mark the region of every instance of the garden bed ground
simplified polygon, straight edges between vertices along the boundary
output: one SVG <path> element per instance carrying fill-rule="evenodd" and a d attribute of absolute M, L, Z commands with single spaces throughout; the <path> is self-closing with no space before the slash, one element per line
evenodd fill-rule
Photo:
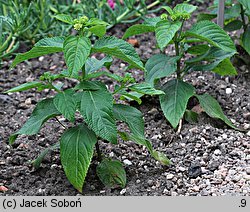
<path fill-rule="evenodd" d="M 229 118 L 233 121 L 236 126 L 246 129 L 249 133 L 243 133 L 230 129 L 220 122 L 211 119 L 201 112 L 198 123 L 194 124 L 183 123 L 181 134 L 177 134 L 169 125 L 163 115 L 157 98 L 145 98 L 142 105 L 133 104 L 143 112 L 145 118 L 146 134 L 147 138 L 151 140 L 156 149 L 166 154 L 173 161 L 171 166 L 163 166 L 150 157 L 146 149 L 131 142 L 121 142 L 116 146 L 99 142 L 102 150 L 106 155 L 123 161 L 127 172 L 127 185 L 124 190 L 119 188 L 109 189 L 104 187 L 95 175 L 96 162 L 95 158 L 87 176 L 82 195 L 170 195 L 174 196 L 185 195 L 250 195 L 250 117 L 249 70 L 244 66 L 238 67 L 239 76 L 232 78 L 215 79 L 213 74 L 196 72 L 189 75 L 185 80 L 191 82 L 199 93 L 207 92 L 216 98 Z M 9 190 L 0 195 L 80 195 L 67 181 L 60 162 L 59 149 L 49 153 L 38 170 L 33 169 L 31 161 L 37 157 L 42 150 L 58 141 L 64 129 L 53 119 L 49 120 L 37 136 L 20 136 L 12 147 L 7 144 L 9 135 L 19 129 L 30 115 L 36 103 L 48 95 L 54 95 L 51 91 L 45 91 L 38 93 L 33 90 L 9 95 L 0 94 L 0 186 L 4 186 Z M 41 57 L 19 65 L 11 71 L 8 70 L 11 62 L 4 62 L 0 72 L 0 93 L 20 84 L 37 79 L 42 73 L 49 70 L 59 72 L 64 66 L 61 54 L 56 54 L 50 57 Z M 157 52 L 155 41 L 150 34 L 137 37 L 139 44 L 137 50 L 143 59 L 147 59 L 153 54 Z M 110 71 L 117 73 L 124 73 L 124 64 L 116 60 Z M 120 37 L 124 27 L 118 26 L 111 30 Z M 138 81 L 142 80 L 143 72 L 133 71 L 134 75 Z M 101 79 L 112 89 L 114 85 L 106 78 Z M 70 87 L 75 81 L 66 81 L 65 88 Z M 120 129 L 127 128 L 121 124 Z M 66 125 L 66 120 L 60 119 Z"/>

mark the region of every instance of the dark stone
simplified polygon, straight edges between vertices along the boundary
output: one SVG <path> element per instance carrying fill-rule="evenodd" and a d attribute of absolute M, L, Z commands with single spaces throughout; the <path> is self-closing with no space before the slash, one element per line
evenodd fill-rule
<path fill-rule="evenodd" d="M 195 162 L 196 163 L 191 163 L 191 164 L 188 170 L 188 176 L 191 178 L 195 178 L 201 175 L 202 173 L 201 167 L 199 163 Z"/>
<path fill-rule="evenodd" d="M 220 164 L 220 162 L 218 161 L 211 161 L 208 165 L 208 169 L 211 171 L 215 171 L 217 168 L 218 170 L 218 168 Z"/>

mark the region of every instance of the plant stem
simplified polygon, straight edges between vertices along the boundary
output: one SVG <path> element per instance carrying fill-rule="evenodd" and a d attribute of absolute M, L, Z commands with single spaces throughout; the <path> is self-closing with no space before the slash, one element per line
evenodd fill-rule
<path fill-rule="evenodd" d="M 62 123 L 56 116 L 55 118 L 60 125 L 65 129 L 66 129 L 65 125 L 63 124 Z"/>
<path fill-rule="evenodd" d="M 243 25 L 244 32 L 246 32 L 247 28 L 247 25 L 244 13 L 244 9 L 242 5 L 241 6 L 241 14 L 240 12 L 241 16 Z"/>
<path fill-rule="evenodd" d="M 116 22 L 117 23 L 118 23 L 125 17 L 129 14 L 131 10 L 129 9 L 127 9 L 124 13 L 117 17 Z M 148 10 L 153 7 L 160 3 L 160 0 L 158 0 L 154 2 L 147 6 L 146 9 Z M 140 9 L 139 12 L 143 12 L 143 9 Z"/>
<path fill-rule="evenodd" d="M 98 140 L 96 144 L 95 144 L 97 155 L 97 159 L 100 163 L 102 160 L 102 156 L 99 145 Z"/>

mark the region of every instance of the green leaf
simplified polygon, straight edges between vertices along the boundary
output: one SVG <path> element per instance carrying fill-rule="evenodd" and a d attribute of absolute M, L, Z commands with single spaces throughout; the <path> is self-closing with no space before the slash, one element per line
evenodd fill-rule
<path fill-rule="evenodd" d="M 74 98 L 74 94 L 75 92 L 71 89 L 69 89 L 57 94 L 54 99 L 54 104 L 58 111 L 62 113 L 65 118 L 72 122 L 75 120 L 75 114 L 77 106 L 77 104 Z"/>
<path fill-rule="evenodd" d="M 41 167 L 40 166 L 45 157 L 49 152 L 59 148 L 60 147 L 60 143 L 59 142 L 55 144 L 54 145 L 49 147 L 42 151 L 36 159 L 32 161 L 32 164 L 36 170 L 37 169 Z"/>
<path fill-rule="evenodd" d="M 195 112 L 190 110 L 186 110 L 184 116 L 185 120 L 190 123 L 197 123 L 198 121 L 198 114 Z"/>
<path fill-rule="evenodd" d="M 201 55 L 207 53 L 210 48 L 209 46 L 205 44 L 200 44 L 202 45 L 195 45 L 189 48 L 188 48 L 187 52 L 190 54 L 197 55 Z"/>
<path fill-rule="evenodd" d="M 138 135 L 129 134 L 125 132 L 119 132 L 119 133 L 121 137 L 124 141 L 133 141 L 138 144 L 141 145 L 145 146 L 148 150 L 152 157 L 153 157 L 164 165 L 170 165 L 171 163 L 169 159 L 162 153 L 158 152 L 159 151 L 154 150 L 152 145 L 151 142 L 143 137 L 137 136 Z"/>
<path fill-rule="evenodd" d="M 63 166 L 64 171 L 68 179 L 73 186 L 80 192 L 82 192 L 82 189 L 86 175 L 92 159 L 95 145 L 97 141 L 95 134 L 84 125 L 82 124 L 80 125 L 69 129 L 65 131 L 60 140 L 60 150 L 61 162 Z"/>
<path fill-rule="evenodd" d="M 12 93 L 20 91 L 24 91 L 32 88 L 36 88 L 41 86 L 44 85 L 43 83 L 34 81 L 32 82 L 28 82 L 18 86 L 10 89 L 11 90 L 9 90 L 4 93 Z"/>
<path fill-rule="evenodd" d="M 237 72 L 235 68 L 232 64 L 229 58 L 224 59 L 222 62 L 220 62 L 218 66 L 215 67 L 212 71 L 222 76 L 229 75 L 237 75 Z"/>
<path fill-rule="evenodd" d="M 25 53 L 19 54 L 16 56 L 12 64 L 11 63 L 11 68 L 12 68 L 18 64 L 26 60 L 38 57 L 44 55 L 59 52 L 63 51 L 63 45 L 64 37 L 54 37 L 52 38 L 45 38 L 41 40 L 37 43 L 35 45 L 31 50 Z"/>
<path fill-rule="evenodd" d="M 156 31 L 156 39 L 159 46 L 162 51 L 174 37 L 176 32 L 181 28 L 181 23 L 180 21 L 174 22 L 170 22 L 166 20 L 161 20 L 163 21 L 158 22 L 156 26 L 155 33 Z"/>
<path fill-rule="evenodd" d="M 91 32 L 100 38 L 104 36 L 106 33 L 106 26 L 104 25 L 95 25 L 97 26 L 93 26 L 89 28 L 90 33 Z"/>
<path fill-rule="evenodd" d="M 144 137 L 144 122 L 142 114 L 139 110 L 133 107 L 126 105 L 119 104 L 115 104 L 113 110 L 115 119 L 122 121 L 123 121 L 129 126 L 131 133 L 141 137 Z"/>
<path fill-rule="evenodd" d="M 104 71 L 100 71 L 100 72 L 91 73 L 86 76 L 85 79 L 86 80 L 94 78 L 97 78 L 104 75 L 105 76 L 110 77 L 110 78 L 115 80 L 119 82 L 123 81 L 123 78 L 121 76 L 114 74 Z"/>
<path fill-rule="evenodd" d="M 212 14 L 200 13 L 202 14 L 198 14 L 197 21 L 198 22 L 207 20 L 210 21 L 217 17 L 217 15 L 216 14 Z"/>
<path fill-rule="evenodd" d="M 244 33 L 242 39 L 243 48 L 247 51 L 250 56 L 250 26 L 248 26 L 248 27 Z"/>
<path fill-rule="evenodd" d="M 243 25 L 242 21 L 238 20 L 234 20 L 230 22 L 224 26 L 224 30 L 229 32 L 234 31 L 241 29 Z"/>
<path fill-rule="evenodd" d="M 222 28 L 216 24 L 210 21 L 202 21 L 197 23 L 190 29 L 190 30 L 186 32 L 186 36 L 189 36 L 197 38 L 203 41 L 205 41 L 216 47 L 220 48 L 225 51 L 228 52 L 236 52 L 235 46 L 232 40 Z"/>
<path fill-rule="evenodd" d="M 166 83 L 162 88 L 162 89 L 165 93 L 165 95 L 161 95 L 160 97 L 160 101 L 161 107 L 166 118 L 169 121 L 173 128 L 176 128 L 178 125 L 180 120 L 183 116 L 186 109 L 189 98 L 193 96 L 195 92 L 195 90 L 193 86 L 189 84 L 179 80 L 171 80 Z"/>
<path fill-rule="evenodd" d="M 230 120 L 225 116 L 219 104 L 216 99 L 215 99 L 211 96 L 208 94 L 205 94 L 201 95 L 196 95 L 199 101 L 201 106 L 204 110 L 210 117 L 219 119 L 226 123 L 228 126 L 234 129 L 239 130 L 238 128 L 234 126 Z"/>
<path fill-rule="evenodd" d="M 62 114 L 55 108 L 55 107 L 53 103 L 53 99 L 49 98 L 41 101 L 37 104 L 30 117 L 20 130 L 10 136 L 10 144 L 13 144 L 16 139 L 18 135 L 33 135 L 39 132 L 40 129 L 45 122 L 49 119 L 57 116 Z"/>
<path fill-rule="evenodd" d="M 122 38 L 123 39 L 125 39 L 131 36 L 136 35 L 137 35 L 150 32 L 154 32 L 155 28 L 156 27 L 144 24 L 138 24 L 134 25 L 128 28 L 124 34 Z"/>
<path fill-rule="evenodd" d="M 114 56 L 130 64 L 139 69 L 144 70 L 143 63 L 141 62 L 139 57 L 134 48 L 130 44 L 123 40 L 119 39 L 115 37 L 103 37 L 103 38 L 97 41 L 93 47 L 93 52 L 95 52 L 104 53 L 109 55 Z"/>
<path fill-rule="evenodd" d="M 102 25 L 107 26 L 110 24 L 106 22 L 96 18 L 90 18 L 90 19 L 86 24 L 86 26 L 91 26 Z"/>
<path fill-rule="evenodd" d="M 57 47 L 62 49 L 63 47 L 63 43 L 65 39 L 65 37 L 61 36 L 55 36 L 57 37 L 45 38 L 40 40 L 33 46 L 38 47 Z"/>
<path fill-rule="evenodd" d="M 243 5 L 246 11 L 246 13 L 249 17 L 250 15 L 250 1 L 248 0 L 238 0 L 240 4 L 241 3 Z"/>
<path fill-rule="evenodd" d="M 185 61 L 189 66 L 192 70 L 197 71 L 212 71 L 223 61 L 228 58 L 229 59 L 236 53 L 232 52 L 226 52 L 216 47 L 211 47 L 209 51 L 203 55 L 198 56 L 198 57 Z M 231 74 L 232 72 L 230 68 L 228 73 L 227 74 Z M 207 64 L 204 64 L 203 61 L 207 61 Z M 224 74 L 226 74 L 226 71 L 225 69 Z"/>
<path fill-rule="evenodd" d="M 78 71 L 82 68 L 86 61 L 90 53 L 91 49 L 91 43 L 89 39 L 89 38 L 78 36 L 70 36 L 66 38 L 63 45 L 63 49 L 67 66 L 71 75 L 73 76 L 77 76 L 78 75 Z"/>
<path fill-rule="evenodd" d="M 107 91 L 106 89 L 102 88 L 102 89 L 94 91 L 83 91 L 82 94 L 81 101 L 80 112 L 84 118 L 85 121 L 96 134 L 102 138 L 114 144 L 118 143 L 117 142 L 117 134 L 114 117 L 113 116 L 113 101 L 112 94 Z"/>
<path fill-rule="evenodd" d="M 81 82 L 77 85 L 76 85 L 74 89 L 77 90 L 91 91 L 95 91 L 98 90 L 103 89 L 105 90 L 106 88 L 101 82 L 97 81 L 83 81 Z"/>
<path fill-rule="evenodd" d="M 74 23 L 73 18 L 69 15 L 63 14 L 59 14 L 55 16 L 54 17 L 60 21 L 61 21 L 68 24 L 73 25 Z"/>
<path fill-rule="evenodd" d="M 99 163 L 96 170 L 98 176 L 101 181 L 105 186 L 110 187 L 121 186 L 123 189 L 126 185 L 126 173 L 121 162 L 117 160 L 113 160 L 105 158 L 100 164 Z"/>
<path fill-rule="evenodd" d="M 148 95 L 157 95 L 166 94 L 163 91 L 155 89 L 151 84 L 147 83 L 138 83 L 140 84 L 136 84 L 129 87 L 130 90 L 135 91 L 139 93 L 145 94 Z"/>
<path fill-rule="evenodd" d="M 124 90 L 120 90 L 119 93 L 120 95 L 121 93 L 120 99 L 123 100 L 127 99 L 129 101 L 136 101 L 139 105 L 143 102 L 142 101 L 140 98 L 144 95 L 136 92 L 128 92 Z"/>
<path fill-rule="evenodd" d="M 172 9 L 168 6 L 162 6 L 161 8 L 167 11 L 169 15 L 172 15 L 174 13 Z"/>
<path fill-rule="evenodd" d="M 156 24 L 162 20 L 160 17 L 156 17 L 152 18 L 146 18 L 144 19 L 144 23 L 142 24 L 146 25 L 156 27 Z"/>
<path fill-rule="evenodd" d="M 180 4 L 178 4 L 174 7 L 173 12 L 176 13 L 181 13 L 181 14 L 185 13 L 189 13 L 190 14 L 194 12 L 197 8 L 197 6 L 194 6 L 190 4 L 184 3 Z"/>
<path fill-rule="evenodd" d="M 145 66 L 146 72 L 145 81 L 151 85 L 152 86 L 154 86 L 155 80 L 165 77 L 169 76 L 175 72 L 177 68 L 177 59 L 178 61 L 179 57 L 170 57 L 163 54 L 156 54 L 158 55 L 154 55 L 146 62 Z"/>
<path fill-rule="evenodd" d="M 112 58 L 109 56 L 105 57 L 103 59 L 99 60 L 95 58 L 88 58 L 85 64 L 85 70 L 86 74 L 88 74 L 96 71 L 100 69 L 104 66 L 110 64 L 112 62 Z"/>

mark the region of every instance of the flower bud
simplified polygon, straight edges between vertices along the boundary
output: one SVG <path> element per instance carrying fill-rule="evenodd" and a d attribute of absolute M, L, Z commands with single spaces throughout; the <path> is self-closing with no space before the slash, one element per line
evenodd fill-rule
<path fill-rule="evenodd" d="M 89 20 L 87 16 L 84 16 L 80 18 L 79 23 L 84 24 L 86 24 Z"/>
<path fill-rule="evenodd" d="M 74 29 L 76 30 L 80 30 L 83 26 L 83 25 L 79 23 L 75 23 L 77 24 L 74 24 Z"/>
<path fill-rule="evenodd" d="M 167 20 L 168 16 L 167 14 L 162 14 L 160 18 L 163 20 Z"/>

